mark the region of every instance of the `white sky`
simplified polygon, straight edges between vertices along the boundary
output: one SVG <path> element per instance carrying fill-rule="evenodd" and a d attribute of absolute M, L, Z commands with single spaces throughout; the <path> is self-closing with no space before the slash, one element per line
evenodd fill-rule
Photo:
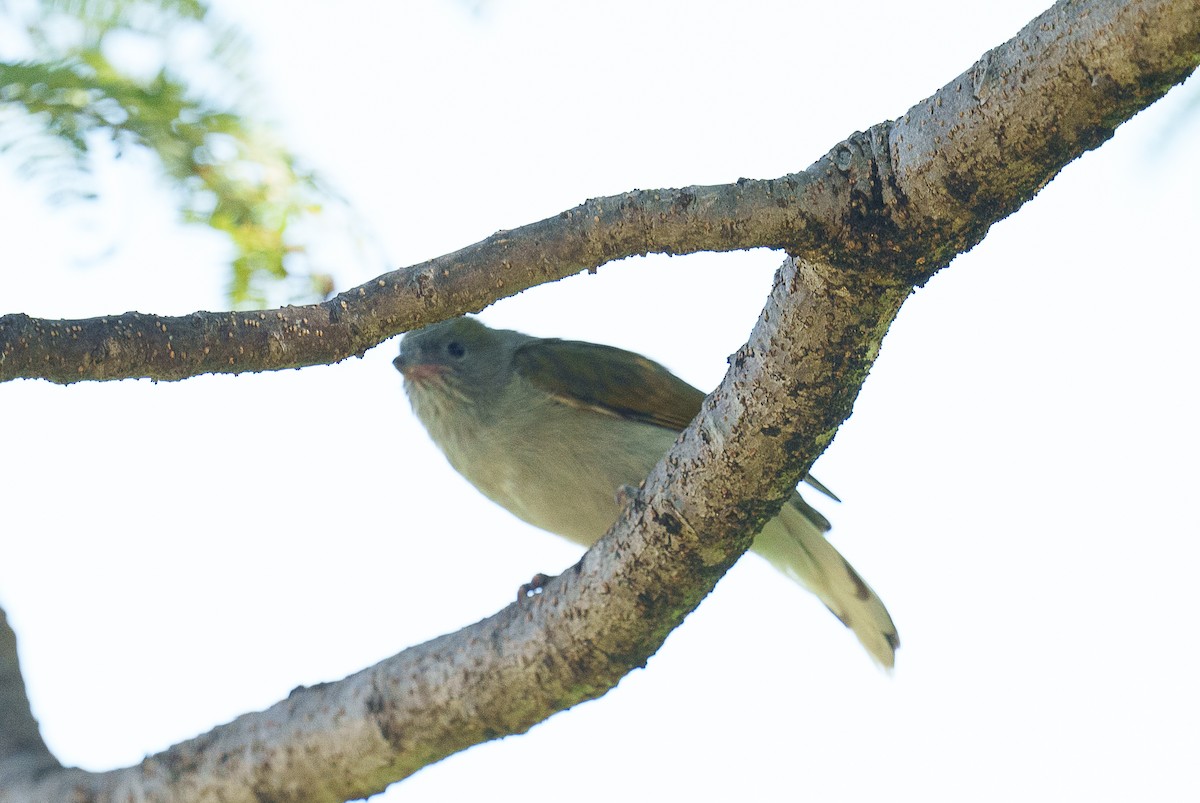
<path fill-rule="evenodd" d="M 904 641 L 894 676 L 883 675 L 820 604 L 756 559 L 744 559 L 654 658 L 611 693 L 515 737 L 460 753 L 393 788 L 386 800 L 651 799 L 1183 800 L 1197 797 L 1197 591 L 1195 319 L 1200 276 L 1194 231 L 1200 212 L 1200 119 L 1181 117 L 1194 81 L 1119 130 L 912 298 L 894 326 L 853 414 L 815 472 L 845 503 L 826 506 L 836 542 L 890 606 Z M 17 629 L 33 702 L 49 744 L 64 761 L 96 770 L 124 764 L 284 697 L 294 686 L 339 678 L 405 647 L 494 613 L 537 571 L 558 572 L 577 558 L 577 548 L 521 524 L 480 497 L 447 467 L 407 410 L 390 343 L 338 366 L 266 375 L 55 387 L 41 381 L 0 384 L 0 407 L 10 425 L 0 436 L 0 597 Z M 267 109 L 285 137 L 331 178 L 381 238 L 386 262 L 336 264 L 341 289 L 597 197 L 626 190 L 769 177 L 804 168 L 852 131 L 904 112 L 1023 26 L 1042 4 L 893 3 L 490 2 L 478 16 L 456 2 L 226 2 L 221 9 L 251 31 Z M 133 163 L 108 173 L 108 207 L 49 215 L 38 191 L 4 174 L 0 213 L 6 311 L 65 317 L 138 310 L 171 314 L 222 306 L 221 241 L 174 225 L 166 196 Z M 781 255 L 765 252 L 630 260 L 496 304 L 483 319 L 534 333 L 600 340 L 646 352 L 701 387 L 713 387 L 755 320 Z"/>

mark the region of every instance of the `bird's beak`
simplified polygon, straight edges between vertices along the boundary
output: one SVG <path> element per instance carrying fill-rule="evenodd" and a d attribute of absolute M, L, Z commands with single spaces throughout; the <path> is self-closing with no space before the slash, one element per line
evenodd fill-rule
<path fill-rule="evenodd" d="M 406 380 L 417 382 L 433 377 L 441 376 L 445 371 L 445 366 L 435 363 L 424 363 L 408 358 L 404 354 L 400 354 L 393 361 L 394 367 L 403 375 Z"/>

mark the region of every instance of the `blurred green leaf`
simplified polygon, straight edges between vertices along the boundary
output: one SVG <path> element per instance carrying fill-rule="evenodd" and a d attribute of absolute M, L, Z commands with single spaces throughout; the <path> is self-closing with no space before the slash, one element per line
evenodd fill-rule
<path fill-rule="evenodd" d="M 24 33 L 25 54 L 0 53 L 0 150 L 16 160 L 19 175 L 47 181 L 51 201 L 93 198 L 91 153 L 102 140 L 113 143 L 118 154 L 137 147 L 153 154 L 178 197 L 183 220 L 205 224 L 227 235 L 236 249 L 227 293 L 235 307 L 265 306 L 272 290 L 285 286 L 304 288 L 297 300 L 311 300 L 332 285 L 328 272 L 305 270 L 306 247 L 292 234 L 303 219 L 315 217 L 341 200 L 246 111 L 251 88 L 242 63 L 248 44 L 236 30 L 213 20 L 200 0 L 44 0 L 39 3 L 0 2 L 0 11 Z M 203 80 L 196 79 L 197 65 L 203 66 Z M 189 47 L 175 46 L 186 37 Z"/>

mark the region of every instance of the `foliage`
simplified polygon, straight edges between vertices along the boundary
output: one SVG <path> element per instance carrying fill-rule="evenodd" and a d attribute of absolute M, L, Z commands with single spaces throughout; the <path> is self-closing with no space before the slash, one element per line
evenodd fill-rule
<path fill-rule="evenodd" d="M 97 153 L 142 149 L 153 155 L 178 196 L 183 219 L 208 225 L 228 236 L 235 248 L 229 292 L 230 302 L 239 307 L 266 305 L 269 290 L 287 286 L 308 301 L 332 291 L 332 278 L 309 267 L 308 254 L 295 235 L 297 228 L 338 202 L 334 194 L 245 111 L 250 88 L 241 66 L 249 45 L 237 31 L 214 20 L 203 0 L 43 0 L 35 3 L 0 0 L 5 35 L 0 40 L 0 150 L 12 153 L 22 175 L 48 182 L 50 200 L 58 203 L 95 198 L 88 179 Z"/>

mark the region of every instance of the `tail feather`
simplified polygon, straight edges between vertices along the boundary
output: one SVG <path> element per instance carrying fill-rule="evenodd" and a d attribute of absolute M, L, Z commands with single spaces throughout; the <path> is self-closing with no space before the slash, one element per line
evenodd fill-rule
<path fill-rule="evenodd" d="M 899 645 L 897 630 L 882 601 L 841 554 L 826 540 L 824 533 L 831 528 L 828 521 L 796 495 L 755 539 L 753 551 L 764 557 L 776 568 L 812 592 L 848 627 L 877 662 L 889 669 L 894 666 L 895 652 Z"/>

